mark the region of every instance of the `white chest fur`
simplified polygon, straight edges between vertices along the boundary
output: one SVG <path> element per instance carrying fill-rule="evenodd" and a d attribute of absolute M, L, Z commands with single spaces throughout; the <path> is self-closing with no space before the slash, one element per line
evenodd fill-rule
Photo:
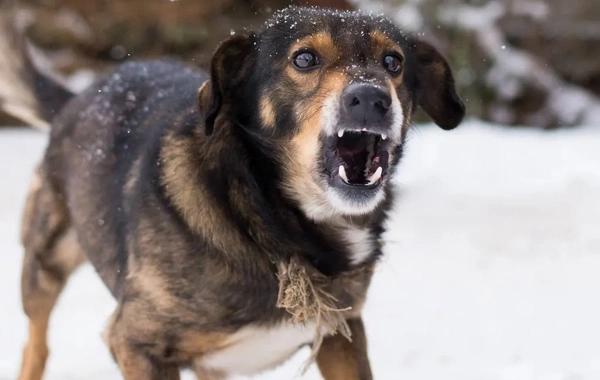
<path fill-rule="evenodd" d="M 345 227 L 343 231 L 344 238 L 350 249 L 350 259 L 352 264 L 356 265 L 361 263 L 373 253 L 374 245 L 373 239 L 368 229 L 355 227 L 350 225 Z"/>
<path fill-rule="evenodd" d="M 235 374 L 252 375 L 273 368 L 281 364 L 293 355 L 304 345 L 315 340 L 316 332 L 316 327 L 313 323 L 303 326 L 284 323 L 278 326 L 269 328 L 257 327 L 247 327 L 240 330 L 231 336 L 226 343 L 224 348 L 201 357 L 195 364 L 203 368 L 229 374 Z M 360 264 L 372 254 L 375 246 L 374 241 L 368 229 L 355 227 L 341 222 L 338 227 L 344 242 L 348 247 L 352 264 Z"/>
<path fill-rule="evenodd" d="M 267 328 L 259 327 L 245 327 L 228 338 L 227 347 L 201 357 L 196 364 L 204 368 L 230 374 L 238 374 L 249 375 L 261 372 L 275 367 L 281 364 L 295 353 L 304 345 L 315 340 L 316 328 L 314 324 L 308 324 L 304 326 L 294 325 L 290 323 L 285 323 L 279 326 Z"/>

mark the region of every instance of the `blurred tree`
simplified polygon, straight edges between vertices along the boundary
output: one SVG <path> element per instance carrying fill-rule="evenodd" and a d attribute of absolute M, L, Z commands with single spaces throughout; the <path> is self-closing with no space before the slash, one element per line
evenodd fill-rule
<path fill-rule="evenodd" d="M 430 40 L 448 56 L 455 71 L 461 95 L 465 98 L 469 114 L 488 120 L 508 124 L 550 127 L 595 122 L 600 112 L 600 19 L 600 1 L 596 0 L 433 0 L 222 0 L 216 1 L 166 0 L 18 0 L 20 13 L 29 23 L 28 33 L 35 44 L 45 49 L 56 69 L 68 75 L 87 68 L 99 73 L 122 60 L 172 55 L 205 67 L 216 45 L 233 31 L 258 27 L 271 12 L 290 4 L 323 6 L 341 9 L 357 8 L 378 13 L 384 12 L 407 31 L 417 33 Z"/>

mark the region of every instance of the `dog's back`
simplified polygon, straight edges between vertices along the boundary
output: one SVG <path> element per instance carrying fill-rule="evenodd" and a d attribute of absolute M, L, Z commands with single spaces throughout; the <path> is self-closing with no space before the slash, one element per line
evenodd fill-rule
<path fill-rule="evenodd" d="M 0 110 L 38 129 L 47 129 L 51 125 L 49 144 L 36 174 L 32 188 L 41 186 L 47 194 L 47 198 L 53 198 L 52 207 L 30 198 L 23 225 L 23 236 L 30 230 L 48 230 L 46 238 L 30 237 L 23 241 L 27 250 L 34 240 L 45 246 L 53 246 L 55 240 L 74 224 L 78 242 L 87 247 L 86 254 L 98 270 L 103 280 L 113 293 L 126 263 L 123 213 L 108 210 L 122 210 L 136 200 L 125 201 L 128 182 L 130 187 L 141 175 L 147 176 L 140 183 L 156 183 L 151 170 L 143 166 L 149 163 L 158 164 L 158 141 L 165 129 L 198 125 L 198 89 L 207 78 L 205 72 L 190 69 L 170 60 L 145 61 L 124 63 L 105 75 L 77 96 L 51 76 L 41 71 L 34 62 L 23 36 L 15 27 L 8 11 L 0 16 L 0 90 Z M 46 227 L 30 225 L 32 220 L 48 218 L 61 221 Z M 157 157 L 140 157 L 153 154 Z"/>
<path fill-rule="evenodd" d="M 191 70 L 169 61 L 125 63 L 73 99 L 53 121 L 49 144 L 43 164 L 44 174 L 53 173 L 46 180 L 54 182 L 57 189 L 65 198 L 80 244 L 88 248 L 86 253 L 112 292 L 116 293 L 115 287 L 123 271 L 126 259 L 125 249 L 126 207 L 135 207 L 136 199 L 129 199 L 128 188 L 137 184 L 152 186 L 158 182 L 150 165 L 159 165 L 159 141 L 164 131 L 177 126 L 196 125 L 198 119 L 197 90 L 206 78 L 203 73 Z"/>
<path fill-rule="evenodd" d="M 91 261 L 112 293 L 118 296 L 120 280 L 126 275 L 126 231 L 128 223 L 125 208 L 134 208 L 138 201 L 127 191 L 133 186 L 159 186 L 151 165 L 160 165 L 158 145 L 163 132 L 175 126 L 197 125 L 198 116 L 197 90 L 208 77 L 202 72 L 189 69 L 170 61 L 135 62 L 122 64 L 78 95 L 36 68 L 19 34 L 13 29 L 9 19 L 3 13 L 0 23 L 2 31 L 0 38 L 0 109 L 11 116 L 39 129 L 46 129 L 51 125 L 46 152 L 33 177 L 23 214 L 21 238 L 25 251 L 22 279 L 23 307 L 30 321 L 30 339 L 25 349 L 20 379 L 41 379 L 48 353 L 46 337 L 50 313 L 69 276 L 86 258 Z"/>

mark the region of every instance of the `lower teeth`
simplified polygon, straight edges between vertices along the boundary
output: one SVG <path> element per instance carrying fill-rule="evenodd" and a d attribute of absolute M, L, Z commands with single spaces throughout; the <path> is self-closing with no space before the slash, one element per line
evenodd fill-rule
<path fill-rule="evenodd" d="M 343 165 L 340 165 L 339 168 L 338 173 L 339 171 L 339 176 L 341 177 L 344 182 L 349 183 L 349 181 L 347 177 L 345 169 Z"/>
<path fill-rule="evenodd" d="M 378 167 L 376 171 L 370 176 L 366 178 L 367 183 L 365 185 L 369 186 L 374 184 L 381 179 L 383 170 L 382 167 Z M 346 171 L 344 165 L 340 165 L 338 169 L 338 173 L 340 177 L 345 183 L 350 184 L 351 184 L 347 176 Z"/>
<path fill-rule="evenodd" d="M 376 171 L 371 176 L 367 178 L 367 185 L 372 185 L 378 181 L 381 178 L 382 174 L 382 167 L 378 167 Z"/>

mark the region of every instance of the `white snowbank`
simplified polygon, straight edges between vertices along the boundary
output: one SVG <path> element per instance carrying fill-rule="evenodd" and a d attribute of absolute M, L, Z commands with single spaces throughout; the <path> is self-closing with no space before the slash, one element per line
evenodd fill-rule
<path fill-rule="evenodd" d="M 387 234 L 386 255 L 375 278 L 365 312 L 374 377 L 381 380 L 594 380 L 600 378 L 600 129 L 591 127 L 550 132 L 493 126 L 471 121 L 451 133 L 424 126 L 412 133 L 399 177 L 401 196 Z M 18 241 L 19 216 L 30 173 L 45 144 L 46 135 L 33 131 L 0 130 L 0 295 L 0 380 L 16 379 L 26 327 L 20 307 L 19 290 L 21 251 Z M 51 353 L 46 380 L 91 379 L 120 379 L 100 336 L 114 303 L 89 266 L 76 273 L 55 311 L 50 332 Z M 307 354 L 305 350 L 281 369 L 255 378 L 277 380 L 293 378 Z M 320 379 L 315 367 L 303 379 Z"/>

